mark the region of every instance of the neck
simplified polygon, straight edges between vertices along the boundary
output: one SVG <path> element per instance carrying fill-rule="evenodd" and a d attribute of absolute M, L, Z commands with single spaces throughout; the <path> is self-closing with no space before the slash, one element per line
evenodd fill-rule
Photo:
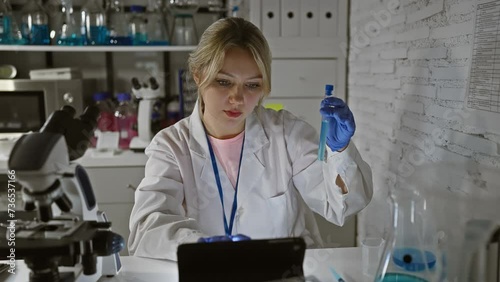
<path fill-rule="evenodd" d="M 207 132 L 207 134 L 215 138 L 220 139 L 230 139 L 235 137 L 244 131 L 244 124 L 240 127 L 232 129 L 217 129 L 217 128 L 210 125 L 210 124 L 203 120 L 203 123 Z"/>

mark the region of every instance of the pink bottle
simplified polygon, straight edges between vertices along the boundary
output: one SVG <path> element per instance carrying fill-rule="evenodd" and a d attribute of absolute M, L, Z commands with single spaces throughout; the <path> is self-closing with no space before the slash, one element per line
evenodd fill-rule
<path fill-rule="evenodd" d="M 111 97 L 110 93 L 104 92 L 99 92 L 94 94 L 93 98 L 95 102 L 95 106 L 99 109 L 100 114 L 97 123 L 97 127 L 95 136 L 99 136 L 97 131 L 103 132 L 108 131 L 114 131 L 115 129 L 114 113 L 115 109 L 113 102 L 111 101 Z M 91 141 L 94 148 L 97 142 L 97 137 L 93 137 Z"/>
<path fill-rule="evenodd" d="M 131 95 L 128 93 L 117 93 L 117 99 L 119 104 L 115 112 L 115 128 L 119 133 L 119 147 L 122 149 L 128 149 L 130 142 L 132 138 L 138 135 L 137 128 L 137 114 L 136 110 L 134 106 L 131 102 Z"/>

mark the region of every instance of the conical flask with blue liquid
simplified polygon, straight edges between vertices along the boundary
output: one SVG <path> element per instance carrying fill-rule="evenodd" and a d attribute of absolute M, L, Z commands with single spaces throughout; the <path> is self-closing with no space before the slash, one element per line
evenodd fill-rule
<path fill-rule="evenodd" d="M 393 221 L 392 231 L 389 236 L 375 279 L 378 282 L 431 282 L 444 281 L 444 267 L 445 261 L 440 246 L 440 237 L 444 234 L 437 231 L 433 217 L 432 207 L 427 202 L 426 198 L 416 190 L 396 189 L 391 192 L 391 197 L 393 208 Z"/>

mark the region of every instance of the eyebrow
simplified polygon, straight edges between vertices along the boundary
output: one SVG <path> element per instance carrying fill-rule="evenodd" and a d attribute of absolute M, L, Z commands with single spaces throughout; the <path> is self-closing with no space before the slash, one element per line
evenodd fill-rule
<path fill-rule="evenodd" d="M 225 71 L 219 71 L 219 74 L 223 74 L 234 78 L 234 76 L 232 74 L 224 72 Z M 261 80 L 262 76 L 263 75 L 259 74 L 257 75 L 252 77 L 246 78 L 249 79 L 255 79 L 260 78 Z"/>

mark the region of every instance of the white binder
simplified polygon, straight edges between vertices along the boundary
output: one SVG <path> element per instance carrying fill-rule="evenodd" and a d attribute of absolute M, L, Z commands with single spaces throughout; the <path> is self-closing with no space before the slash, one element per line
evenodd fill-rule
<path fill-rule="evenodd" d="M 280 0 L 262 0 L 261 5 L 262 3 L 262 31 L 265 36 L 270 38 L 273 37 L 280 37 L 280 27 L 281 23 L 280 10 Z"/>
<path fill-rule="evenodd" d="M 319 20 L 319 37 L 326 37 L 331 38 L 336 36 L 338 27 L 337 24 L 338 14 L 337 12 L 338 0 L 319 0 L 320 19 Z"/>
<path fill-rule="evenodd" d="M 300 0 L 281 0 L 281 37 L 298 37 L 300 32 Z"/>
<path fill-rule="evenodd" d="M 319 11 L 319 0 L 300 0 L 300 37 L 319 37 L 319 20 L 320 16 Z"/>

